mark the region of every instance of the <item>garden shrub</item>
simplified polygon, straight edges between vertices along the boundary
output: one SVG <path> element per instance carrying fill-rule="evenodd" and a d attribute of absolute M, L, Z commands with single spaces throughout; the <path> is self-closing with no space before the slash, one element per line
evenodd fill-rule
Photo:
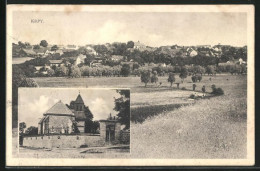
<path fill-rule="evenodd" d="M 192 93 L 189 97 L 189 98 L 194 99 L 195 99 L 195 95 L 193 94 Z"/>
<path fill-rule="evenodd" d="M 211 86 L 212 90 L 211 94 L 218 95 L 216 96 L 223 95 L 224 95 L 224 92 L 222 88 L 216 88 L 216 86 L 214 84 Z"/>
<path fill-rule="evenodd" d="M 89 146 L 86 144 L 84 144 L 79 147 L 81 148 L 87 148 Z"/>

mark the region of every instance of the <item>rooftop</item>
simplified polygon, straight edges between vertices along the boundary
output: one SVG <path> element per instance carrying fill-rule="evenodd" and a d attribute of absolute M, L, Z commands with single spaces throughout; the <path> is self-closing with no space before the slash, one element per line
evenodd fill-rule
<path fill-rule="evenodd" d="M 80 94 L 79 94 L 76 99 L 75 102 L 76 103 L 83 103 L 84 105 L 84 102 Z"/>
<path fill-rule="evenodd" d="M 47 111 L 43 114 L 46 115 L 51 114 L 60 115 L 71 115 L 75 116 L 74 115 L 70 109 L 61 101 L 58 102 Z"/>
<path fill-rule="evenodd" d="M 50 63 L 54 64 L 58 64 L 62 63 L 62 60 L 49 60 Z"/>

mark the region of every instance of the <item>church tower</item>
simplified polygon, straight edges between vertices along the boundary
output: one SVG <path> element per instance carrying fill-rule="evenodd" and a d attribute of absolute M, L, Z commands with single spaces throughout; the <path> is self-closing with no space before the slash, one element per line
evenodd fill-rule
<path fill-rule="evenodd" d="M 80 92 L 76 99 L 74 103 L 74 111 L 84 111 L 84 102 L 80 94 Z"/>

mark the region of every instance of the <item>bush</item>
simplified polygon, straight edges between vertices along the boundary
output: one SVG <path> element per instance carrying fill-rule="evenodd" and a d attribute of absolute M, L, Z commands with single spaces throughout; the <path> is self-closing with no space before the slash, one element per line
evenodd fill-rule
<path fill-rule="evenodd" d="M 194 99 L 195 99 L 195 95 L 193 94 L 192 93 L 189 97 L 189 98 Z"/>
<path fill-rule="evenodd" d="M 191 78 L 193 82 L 195 82 L 199 81 L 199 83 L 202 79 L 202 76 L 200 75 L 193 75 Z"/>
<path fill-rule="evenodd" d="M 211 94 L 218 95 L 216 96 L 220 95 L 224 95 L 224 92 L 222 88 L 216 88 L 216 86 L 214 84 L 211 86 L 212 90 Z"/>
<path fill-rule="evenodd" d="M 217 95 L 223 95 L 224 94 L 224 90 L 223 92 L 222 88 L 218 88 L 214 89 L 214 91 L 212 93 L 212 94 Z"/>
<path fill-rule="evenodd" d="M 197 77 L 198 76 L 194 75 L 191 77 L 192 81 L 193 82 L 197 82 Z"/>
<path fill-rule="evenodd" d="M 197 79 L 199 82 L 202 80 L 202 76 L 200 75 L 199 76 L 198 74 Z"/>
<path fill-rule="evenodd" d="M 86 144 L 84 144 L 79 147 L 81 148 L 87 148 L 89 146 Z"/>

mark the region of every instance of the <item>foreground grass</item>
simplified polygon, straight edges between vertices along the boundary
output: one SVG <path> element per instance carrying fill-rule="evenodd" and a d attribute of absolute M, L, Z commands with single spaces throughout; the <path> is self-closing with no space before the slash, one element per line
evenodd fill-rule
<path fill-rule="evenodd" d="M 219 83 L 226 93 L 224 96 L 214 97 L 209 99 L 197 101 L 195 104 L 186 106 L 173 111 L 167 111 L 147 120 L 141 124 L 131 124 L 131 141 L 131 148 L 136 150 L 131 154 L 136 157 L 145 158 L 201 158 L 205 159 L 210 158 L 246 158 L 247 151 L 246 147 L 247 135 L 247 125 L 246 120 L 247 116 L 246 93 L 246 77 L 240 76 L 230 77 L 228 83 L 223 81 Z"/>

